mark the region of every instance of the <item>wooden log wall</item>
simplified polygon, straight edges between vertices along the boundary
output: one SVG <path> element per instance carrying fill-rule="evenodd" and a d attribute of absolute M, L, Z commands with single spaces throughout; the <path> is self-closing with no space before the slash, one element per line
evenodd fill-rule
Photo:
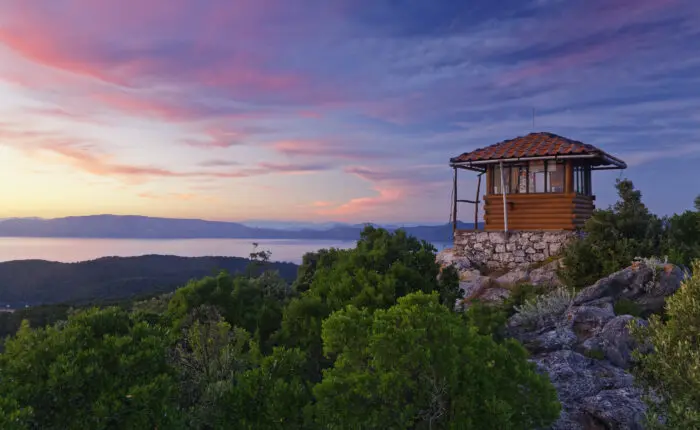
<path fill-rule="evenodd" d="M 506 195 L 508 215 L 508 230 L 572 230 L 583 226 L 584 222 L 591 216 L 594 209 L 593 198 L 572 193 L 541 193 L 537 194 L 510 194 Z M 503 202 L 502 195 L 485 195 L 484 199 L 485 203 L 485 230 L 490 231 L 504 231 Z"/>

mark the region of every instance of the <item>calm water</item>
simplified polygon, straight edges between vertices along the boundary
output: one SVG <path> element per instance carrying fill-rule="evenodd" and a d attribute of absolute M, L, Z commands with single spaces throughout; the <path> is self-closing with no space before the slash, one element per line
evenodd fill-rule
<path fill-rule="evenodd" d="M 95 239 L 53 238 L 0 238 L 0 261 L 35 259 L 64 262 L 75 262 L 110 256 L 135 256 L 151 254 L 172 255 L 191 257 L 206 256 L 228 256 L 247 257 L 253 249 L 252 242 L 257 242 L 260 249 L 272 251 L 272 260 L 300 263 L 303 255 L 307 252 L 329 247 L 346 248 L 355 246 L 355 241 L 296 240 L 212 239 Z M 435 243 L 436 248 L 440 250 L 449 245 L 445 243 Z"/>

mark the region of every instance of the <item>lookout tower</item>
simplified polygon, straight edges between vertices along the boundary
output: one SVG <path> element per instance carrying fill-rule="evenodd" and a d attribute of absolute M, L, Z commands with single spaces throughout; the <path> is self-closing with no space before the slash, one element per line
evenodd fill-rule
<path fill-rule="evenodd" d="M 578 229 L 593 213 L 595 197 L 592 190 L 591 173 L 595 170 L 626 169 L 626 163 L 594 146 L 546 132 L 540 132 L 504 141 L 451 158 L 450 165 L 454 170 L 452 213 L 453 231 L 457 229 L 457 205 L 463 202 L 475 204 L 475 229 L 478 225 L 478 211 L 481 183 L 484 176 L 486 192 L 483 197 L 486 231 L 565 231 Z M 462 200 L 458 198 L 458 169 L 470 170 L 478 173 L 476 200 Z"/>

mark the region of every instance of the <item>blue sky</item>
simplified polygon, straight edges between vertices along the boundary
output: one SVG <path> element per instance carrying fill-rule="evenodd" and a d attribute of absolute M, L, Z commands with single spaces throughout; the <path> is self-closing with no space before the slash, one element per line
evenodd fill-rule
<path fill-rule="evenodd" d="M 690 0 L 596 0 L 448 1 L 192 0 L 114 1 L 68 0 L 38 1 L 0 0 L 0 200 L 0 216 L 61 216 L 106 213 L 233 220 L 257 218 L 315 221 L 446 222 L 449 217 L 451 174 L 447 161 L 454 155 L 535 131 L 548 131 L 601 147 L 628 162 L 629 168 L 621 174 L 632 179 L 654 212 L 668 214 L 689 209 L 700 188 L 700 6 Z M 599 207 L 614 202 L 614 180 L 621 172 L 596 172 L 593 184 Z M 461 175 L 460 188 L 471 199 L 476 180 L 470 175 Z"/>

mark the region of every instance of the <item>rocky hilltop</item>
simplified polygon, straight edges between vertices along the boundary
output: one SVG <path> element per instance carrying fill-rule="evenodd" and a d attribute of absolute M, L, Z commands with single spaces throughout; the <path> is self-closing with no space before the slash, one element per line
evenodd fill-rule
<path fill-rule="evenodd" d="M 685 274 L 679 267 L 650 260 L 640 261 L 575 293 L 563 287 L 556 273 L 562 262 L 554 259 L 529 267 L 521 267 L 506 273 L 484 273 L 478 269 L 465 257 L 457 256 L 449 249 L 438 254 L 438 261 L 442 266 L 453 265 L 459 270 L 463 297 L 456 304 L 456 309 L 461 311 L 467 308 L 477 299 L 481 302 L 497 304 L 508 298 L 516 285 L 526 283 L 542 287 L 545 293 L 524 306 L 508 319 L 505 331 L 507 336 L 517 339 L 531 352 L 531 359 L 540 371 L 547 374 L 555 387 L 562 405 L 561 417 L 551 428 L 557 430 L 596 429 L 642 429 L 646 407 L 639 390 L 629 369 L 633 363 L 632 352 L 636 349 L 645 350 L 646 346 L 637 344 L 630 334 L 630 324 L 647 324 L 644 317 L 662 310 L 666 298 L 679 289 Z"/>

